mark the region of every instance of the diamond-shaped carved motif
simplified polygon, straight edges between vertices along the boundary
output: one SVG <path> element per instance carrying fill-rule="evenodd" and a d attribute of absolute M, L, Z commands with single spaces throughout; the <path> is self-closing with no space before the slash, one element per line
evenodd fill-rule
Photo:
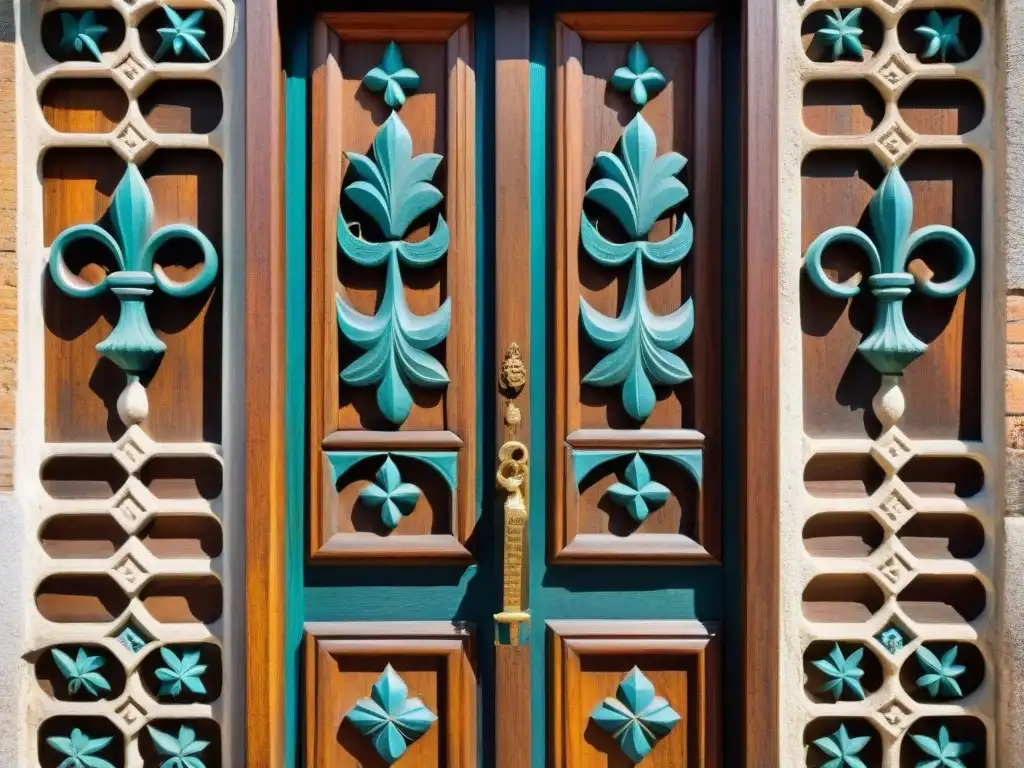
<path fill-rule="evenodd" d="M 898 124 L 894 124 L 878 139 L 877 144 L 885 151 L 888 156 L 894 160 L 899 159 L 908 149 L 912 139 L 907 130 Z"/>
<path fill-rule="evenodd" d="M 128 156 L 133 157 L 145 147 L 149 140 L 138 130 L 132 125 L 128 123 L 116 136 L 117 140 Z"/>
<path fill-rule="evenodd" d="M 893 490 L 877 505 L 876 510 L 886 525 L 894 532 L 898 531 L 915 512 L 910 503 L 899 491 Z"/>
<path fill-rule="evenodd" d="M 156 445 L 138 425 L 133 425 L 120 439 L 115 446 L 113 456 L 129 474 L 134 474 L 149 460 L 155 451 Z"/>
<path fill-rule="evenodd" d="M 139 730 L 144 723 L 148 712 L 140 705 L 130 698 L 126 702 L 116 709 L 116 713 L 124 731 L 129 735 Z"/>
<path fill-rule="evenodd" d="M 133 56 L 130 52 L 122 61 L 115 66 L 115 70 L 130 82 L 135 82 L 142 77 L 146 70 L 146 66 Z"/>
<path fill-rule="evenodd" d="M 150 512 L 144 497 L 132 485 L 142 486 L 134 478 L 130 478 L 128 482 L 117 495 L 111 507 L 111 513 L 128 533 L 133 533 L 144 521 Z"/>
<path fill-rule="evenodd" d="M 893 699 L 881 707 L 878 712 L 881 717 L 882 722 L 889 731 L 895 735 L 901 733 L 907 726 L 909 722 L 910 710 L 907 706 L 897 699 Z"/>
<path fill-rule="evenodd" d="M 898 553 L 895 552 L 890 555 L 878 565 L 878 570 L 885 580 L 890 586 L 893 592 L 897 591 L 896 587 L 914 575 L 914 568 Z"/>
<path fill-rule="evenodd" d="M 897 473 L 916 453 L 913 444 L 907 436 L 896 427 L 892 427 L 873 444 L 870 450 L 871 454 L 883 469 L 892 474 Z"/>
<path fill-rule="evenodd" d="M 879 79 L 889 87 L 895 91 L 899 88 L 910 78 L 911 72 L 911 67 L 897 54 L 893 54 L 876 72 Z"/>
<path fill-rule="evenodd" d="M 133 592 L 145 579 L 149 572 L 130 555 L 127 555 L 113 567 L 114 573 L 118 579 L 122 582 L 127 592 Z"/>

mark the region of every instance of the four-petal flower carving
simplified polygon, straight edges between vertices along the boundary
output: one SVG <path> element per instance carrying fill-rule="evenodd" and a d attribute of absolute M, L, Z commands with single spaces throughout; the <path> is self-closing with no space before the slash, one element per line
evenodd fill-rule
<path fill-rule="evenodd" d="M 932 698 L 937 698 L 940 694 L 948 698 L 958 698 L 964 696 L 956 679 L 966 671 L 966 666 L 955 664 L 959 646 L 955 645 L 942 655 L 941 661 L 931 650 L 922 645 L 914 653 L 925 674 L 918 678 L 916 682 L 918 686 L 925 689 Z"/>
<path fill-rule="evenodd" d="M 169 647 L 162 647 L 159 652 L 166 666 L 157 668 L 153 674 L 162 682 L 158 692 L 160 696 L 169 695 L 176 699 L 184 688 L 194 694 L 206 694 L 207 690 L 201 678 L 207 669 L 207 665 L 200 664 L 201 651 L 197 649 L 183 654 L 181 658 Z"/>
<path fill-rule="evenodd" d="M 389 663 L 372 688 L 371 697 L 359 699 L 354 706 L 345 716 L 360 733 L 371 738 L 374 749 L 387 764 L 394 764 L 406 751 L 409 745 L 425 734 L 437 719 L 436 715 L 428 709 L 420 698 L 408 698 L 408 687 Z"/>
<path fill-rule="evenodd" d="M 388 528 L 393 529 L 397 526 L 403 516 L 409 515 L 414 509 L 421 495 L 421 490 L 415 485 L 402 481 L 400 471 L 389 455 L 375 475 L 375 482 L 368 485 L 359 493 L 359 499 L 364 503 L 374 508 L 380 508 L 382 520 Z"/>
<path fill-rule="evenodd" d="M 89 10 L 76 17 L 73 13 L 61 12 L 60 17 L 62 27 L 61 50 L 67 52 L 73 51 L 80 54 L 86 49 L 98 62 L 101 58 L 101 52 L 98 45 L 99 40 L 107 33 L 108 28 L 101 24 L 97 23 L 95 11 Z"/>
<path fill-rule="evenodd" d="M 372 92 L 384 92 L 384 102 L 393 109 L 398 109 L 406 103 L 406 91 L 414 91 L 420 85 L 420 77 L 416 71 L 411 68 L 405 66 L 401 52 L 396 42 L 392 41 L 386 47 L 380 64 L 370 70 L 363 78 L 363 83 Z"/>
<path fill-rule="evenodd" d="M 928 757 L 916 764 L 916 768 L 966 768 L 964 763 L 960 758 L 974 750 L 974 745 L 969 742 L 955 742 L 951 741 L 947 727 L 942 725 L 939 730 L 937 739 L 918 734 L 910 734 L 917 747 Z"/>
<path fill-rule="evenodd" d="M 864 653 L 864 647 L 856 649 L 847 658 L 843 653 L 837 642 L 829 655 L 828 659 L 815 660 L 811 663 L 829 679 L 817 690 L 829 693 L 838 701 L 846 688 L 858 699 L 864 699 L 866 694 L 859 679 L 864 676 L 864 670 L 860 669 L 859 665 Z"/>
<path fill-rule="evenodd" d="M 961 14 L 956 14 L 944 20 L 937 10 L 930 10 L 925 24 L 914 29 L 927 41 L 927 47 L 920 57 L 923 59 L 932 58 L 938 55 L 943 62 L 947 61 L 950 51 L 954 53 L 961 59 L 965 58 L 966 52 L 959 35 L 960 29 Z"/>
<path fill-rule="evenodd" d="M 663 241 L 651 242 L 644 239 L 661 216 L 683 202 L 689 194 L 677 177 L 687 161 L 680 153 L 670 152 L 658 157 L 655 133 L 640 114 L 626 126 L 620 144 L 621 159 L 610 152 L 598 152 L 594 163 L 603 175 L 586 190 L 585 197 L 608 211 L 626 232 L 630 242 L 618 243 L 606 239 L 582 211 L 581 216 L 581 241 L 586 252 L 602 266 L 617 267 L 632 261 L 624 305 L 618 318 L 606 317 L 580 297 L 580 315 L 584 333 L 597 347 L 610 352 L 583 377 L 583 383 L 598 387 L 622 386 L 622 400 L 625 410 L 634 420 L 643 422 L 653 410 L 656 400 L 654 385 L 672 386 L 692 378 L 687 365 L 673 352 L 691 336 L 694 321 L 692 298 L 667 316 L 656 316 L 648 305 L 643 266 L 645 262 L 661 267 L 676 266 L 688 253 L 693 243 L 693 229 L 689 217 L 683 213 L 676 231 Z"/>
<path fill-rule="evenodd" d="M 650 65 L 649 58 L 639 41 L 635 42 L 627 54 L 627 66 L 617 68 L 610 79 L 612 86 L 618 91 L 629 92 L 632 102 L 636 105 L 641 107 L 646 104 L 650 96 L 666 87 L 666 80 L 663 74 L 655 67 Z"/>
<path fill-rule="evenodd" d="M 873 329 L 857 348 L 863 356 L 880 374 L 897 376 L 927 349 L 927 345 L 911 333 L 904 318 L 903 301 L 915 286 L 923 295 L 938 298 L 949 298 L 963 291 L 974 275 L 975 255 L 971 245 L 961 233 L 945 225 L 929 225 L 912 232 L 913 202 L 911 192 L 898 167 L 892 167 L 872 197 L 868 209 L 874 240 L 855 226 L 838 226 L 825 231 L 812 242 L 805 255 L 805 268 L 812 283 L 825 294 L 835 298 L 850 299 L 861 291 L 858 279 L 839 284 L 829 278 L 822 265 L 822 255 L 826 248 L 835 243 L 850 243 L 859 247 L 870 259 L 870 275 L 866 282 L 876 300 L 876 313 Z M 929 241 L 941 241 L 951 247 L 959 262 L 959 271 L 949 280 L 937 283 L 929 279 L 917 281 L 906 269 L 911 253 Z"/>
<path fill-rule="evenodd" d="M 814 745 L 829 758 L 826 762 L 822 764 L 820 768 L 868 768 L 859 755 L 871 740 L 871 736 L 850 737 L 845 726 L 841 724 L 834 734 L 814 740 Z"/>
<path fill-rule="evenodd" d="M 159 754 L 167 758 L 161 762 L 160 768 L 205 768 L 205 764 L 199 756 L 211 742 L 197 739 L 194 729 L 182 724 L 179 728 L 177 738 L 148 725 L 147 730 Z"/>
<path fill-rule="evenodd" d="M 653 683 L 635 666 L 619 684 L 615 697 L 605 698 L 590 714 L 595 724 L 614 738 L 625 755 L 634 763 L 639 763 L 650 753 L 658 739 L 668 734 L 680 721 L 680 715 L 673 709 L 665 698 L 656 695 Z"/>
<path fill-rule="evenodd" d="M 663 505 L 670 495 L 669 489 L 657 482 L 652 481 L 650 470 L 645 462 L 637 452 L 628 465 L 625 472 L 625 483 L 617 482 L 607 489 L 607 493 L 615 504 L 624 508 L 635 521 L 642 522 L 648 517 L 649 513 Z"/>
<path fill-rule="evenodd" d="M 346 186 L 343 194 L 371 218 L 387 240 L 372 243 L 354 235 L 340 210 L 338 216 L 338 240 L 343 254 L 361 266 L 372 267 L 387 263 L 386 287 L 376 314 L 368 317 L 355 310 L 339 296 L 336 301 L 339 328 L 346 340 L 366 352 L 344 368 L 339 376 L 348 386 L 377 386 L 377 402 L 382 414 L 393 424 L 402 424 L 412 410 L 411 386 L 435 389 L 446 387 L 450 379 L 442 364 L 425 352 L 446 340 L 451 318 L 451 297 L 446 298 L 438 309 L 426 316 L 415 315 L 407 305 L 402 282 L 400 263 L 412 268 L 427 267 L 440 259 L 448 249 L 449 232 L 442 215 L 438 215 L 436 228 L 428 237 L 413 244 L 402 239 L 414 220 L 442 202 L 442 193 L 429 182 L 443 157 L 428 152 L 413 158 L 411 136 L 396 113 L 392 113 L 373 139 L 374 159 L 352 152 L 346 154 L 359 180 Z"/>
<path fill-rule="evenodd" d="M 90 656 L 83 647 L 79 649 L 74 659 L 64 652 L 57 648 L 52 648 L 51 654 L 54 661 L 62 674 L 68 682 L 68 693 L 74 695 L 83 687 L 90 695 L 99 697 L 101 691 L 111 692 L 111 687 L 108 682 L 97 670 L 104 666 L 106 660 L 101 656 Z"/>
<path fill-rule="evenodd" d="M 114 768 L 113 764 L 97 755 L 101 751 L 112 741 L 112 737 L 104 737 L 93 739 L 86 735 L 80 729 L 74 728 L 69 737 L 52 736 L 46 738 L 46 743 L 57 752 L 66 756 L 64 760 L 58 764 L 56 768 Z"/>
<path fill-rule="evenodd" d="M 172 27 L 162 27 L 157 30 L 161 43 L 154 56 L 155 60 L 160 61 L 170 49 L 177 56 L 181 56 L 186 46 L 193 55 L 205 61 L 210 61 L 210 57 L 200 42 L 206 35 L 206 31 L 200 27 L 204 14 L 203 10 L 195 10 L 183 19 L 180 14 L 168 6 L 162 7 Z"/>
<path fill-rule="evenodd" d="M 862 8 L 854 8 L 844 15 L 841 9 L 836 8 L 824 16 L 824 25 L 815 33 L 815 37 L 818 42 L 829 49 L 833 60 L 837 60 L 845 53 L 859 58 L 863 58 L 864 50 L 859 38 L 863 32 L 858 23 Z"/>

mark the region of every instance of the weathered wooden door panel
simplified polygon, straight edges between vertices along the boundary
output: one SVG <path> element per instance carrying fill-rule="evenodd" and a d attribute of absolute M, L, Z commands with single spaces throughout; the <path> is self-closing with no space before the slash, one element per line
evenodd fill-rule
<path fill-rule="evenodd" d="M 305 447 L 289 457 L 292 524 L 305 528 L 303 578 L 287 595 L 303 647 L 286 671 L 294 698 L 296 755 L 307 766 L 501 766 L 713 768 L 722 764 L 723 640 L 737 611 L 727 604 L 723 498 L 722 184 L 721 31 L 712 12 L 580 12 L 521 5 L 465 11 L 328 13 L 305 19 L 289 45 L 289 183 L 309 197 L 289 222 L 290 241 L 309 245 L 289 248 L 289 344 L 304 347 L 289 371 L 289 434 Z"/>

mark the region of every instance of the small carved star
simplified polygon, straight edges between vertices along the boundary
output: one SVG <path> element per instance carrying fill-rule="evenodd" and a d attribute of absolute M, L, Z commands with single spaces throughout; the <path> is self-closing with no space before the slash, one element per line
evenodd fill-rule
<path fill-rule="evenodd" d="M 832 10 L 831 14 L 824 17 L 825 25 L 815 33 L 815 39 L 824 46 L 831 46 L 831 55 L 833 60 L 839 59 L 842 55 L 846 54 L 863 59 L 864 51 L 859 38 L 864 33 L 858 23 L 862 8 L 851 9 L 845 16 L 839 8 Z"/>
<path fill-rule="evenodd" d="M 956 14 L 945 20 L 935 9 L 928 12 L 926 23 L 914 30 L 927 40 L 927 46 L 920 59 L 929 59 L 938 55 L 942 62 L 946 62 L 950 52 L 955 53 L 960 60 L 966 58 L 966 53 L 959 36 L 959 28 L 962 15 Z"/>

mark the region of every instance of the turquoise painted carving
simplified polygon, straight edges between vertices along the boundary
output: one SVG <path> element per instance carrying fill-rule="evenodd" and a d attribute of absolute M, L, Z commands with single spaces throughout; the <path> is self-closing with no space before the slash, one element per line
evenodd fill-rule
<path fill-rule="evenodd" d="M 956 54 L 961 59 L 965 58 L 966 54 L 964 47 L 959 37 L 961 14 L 956 14 L 944 20 L 937 10 L 930 10 L 925 24 L 914 29 L 927 41 L 927 47 L 919 58 L 925 59 L 932 58 L 938 55 L 942 62 L 946 62 L 951 52 Z"/>
<path fill-rule="evenodd" d="M 204 763 L 199 756 L 208 747 L 210 742 L 196 739 L 195 730 L 182 724 L 179 728 L 177 737 L 167 734 L 151 726 L 147 726 L 147 730 L 159 754 L 166 759 L 161 762 L 160 768 L 206 768 Z"/>
<path fill-rule="evenodd" d="M 94 11 L 88 10 L 76 17 L 74 13 L 62 12 L 60 16 L 62 27 L 62 38 L 60 44 L 60 50 L 66 53 L 83 53 L 86 49 L 97 61 L 101 61 L 101 52 L 98 45 L 99 40 L 107 33 L 108 28 L 96 22 L 96 15 Z"/>
<path fill-rule="evenodd" d="M 895 655 L 901 651 L 905 644 L 905 639 L 903 633 L 895 626 L 889 625 L 880 632 L 876 637 L 878 641 L 890 654 Z"/>
<path fill-rule="evenodd" d="M 411 514 L 421 495 L 420 488 L 410 483 L 403 482 L 398 468 L 388 455 L 374 478 L 376 482 L 366 486 L 359 495 L 360 500 L 371 507 L 380 509 L 382 520 L 388 528 L 395 529 L 403 516 Z"/>
<path fill-rule="evenodd" d="M 160 61 L 169 51 L 173 51 L 174 55 L 180 57 L 186 48 L 195 56 L 205 61 L 210 61 L 210 57 L 203 47 L 201 41 L 206 35 L 206 31 L 200 27 L 204 14 L 204 10 L 196 10 L 192 12 L 184 19 L 174 10 L 166 5 L 162 7 L 171 26 L 157 29 L 161 43 L 154 56 L 155 60 Z"/>
<path fill-rule="evenodd" d="M 53 750 L 67 757 L 58 764 L 56 768 L 114 768 L 113 764 L 97 755 L 101 751 L 112 741 L 112 737 L 104 737 L 93 739 L 86 735 L 79 728 L 74 728 L 69 737 L 52 736 L 46 738 L 46 742 Z"/>
<path fill-rule="evenodd" d="M 638 668 L 634 667 L 619 684 L 615 697 L 607 697 L 591 712 L 591 719 L 603 730 L 612 735 L 627 758 L 634 763 L 639 763 L 650 753 L 658 740 L 668 734 L 680 721 L 680 716 L 663 697 L 657 696 L 653 684 Z"/>
<path fill-rule="evenodd" d="M 917 746 L 927 757 L 916 764 L 916 768 L 967 768 L 960 758 L 974 750 L 974 744 L 970 742 L 957 742 L 951 741 L 947 727 L 941 725 L 937 739 L 917 734 L 911 734 L 911 738 Z"/>
<path fill-rule="evenodd" d="M 68 681 L 68 693 L 72 695 L 77 694 L 83 687 L 91 696 L 100 697 L 100 691 L 111 692 L 111 687 L 107 680 L 97 671 L 105 665 L 106 661 L 101 655 L 93 656 L 88 654 L 84 648 L 79 648 L 74 659 L 59 649 L 53 648 L 50 654 L 64 678 Z"/>
<path fill-rule="evenodd" d="M 450 297 L 434 312 L 425 316 L 414 315 L 407 305 L 402 284 L 400 264 L 419 269 L 437 262 L 449 248 L 449 231 L 440 213 L 434 231 L 424 240 L 412 244 L 402 239 L 413 221 L 441 203 L 443 195 L 430 181 L 443 157 L 429 152 L 413 157 L 411 136 L 396 113 L 392 113 L 374 138 L 374 160 L 356 153 L 346 153 L 359 180 L 346 186 L 343 194 L 368 215 L 382 232 L 385 242 L 370 242 L 354 235 L 339 209 L 338 220 L 338 241 L 343 254 L 362 267 L 375 267 L 387 261 L 386 286 L 378 310 L 372 317 L 359 313 L 338 296 L 337 309 L 339 328 L 347 340 L 366 352 L 341 371 L 342 382 L 353 387 L 376 385 L 377 403 L 384 417 L 397 426 L 406 421 L 413 403 L 409 387 L 444 388 L 450 380 L 443 366 L 426 352 L 446 340 L 452 318 Z"/>
<path fill-rule="evenodd" d="M 130 164 L 114 192 L 109 212 L 113 234 L 94 224 L 75 225 L 61 232 L 52 242 L 49 263 L 51 277 L 61 291 L 72 298 L 92 298 L 109 288 L 120 301 L 120 316 L 111 334 L 96 346 L 96 350 L 124 371 L 131 386 L 166 351 L 166 345 L 155 334 L 149 322 L 144 303 L 155 287 L 172 297 L 190 297 L 202 292 L 213 282 L 219 266 L 218 255 L 209 239 L 190 224 L 171 224 L 152 232 L 154 209 L 151 194 L 137 167 Z M 65 251 L 72 243 L 90 241 L 110 252 L 119 268 L 94 284 L 87 283 L 71 272 L 65 262 Z M 171 280 L 154 260 L 157 251 L 167 243 L 177 239 L 190 240 L 200 247 L 205 261 L 200 273 L 185 283 Z"/>
<path fill-rule="evenodd" d="M 427 708 L 419 698 L 409 698 L 407 685 L 389 663 L 372 688 L 371 697 L 359 699 L 351 710 L 345 716 L 360 733 L 371 738 L 374 749 L 385 762 L 393 765 L 406 751 L 408 746 L 426 733 L 437 719 L 436 715 Z"/>
<path fill-rule="evenodd" d="M 607 489 L 607 494 L 615 504 L 626 509 L 631 518 L 637 522 L 643 522 L 648 516 L 650 512 L 662 506 L 669 499 L 670 491 L 663 485 L 651 480 L 651 473 L 640 454 L 636 453 L 625 470 L 625 483 L 619 481 Z"/>
<path fill-rule="evenodd" d="M 655 67 L 650 65 L 648 56 L 640 43 L 636 41 L 630 49 L 627 56 L 627 65 L 616 69 L 609 81 L 616 90 L 628 92 L 633 103 L 640 107 L 646 104 L 650 96 L 664 88 L 666 84 L 666 80 L 662 73 Z"/>
<path fill-rule="evenodd" d="M 828 48 L 833 60 L 838 60 L 844 53 L 863 59 L 864 50 L 859 38 L 863 32 L 858 23 L 863 8 L 854 8 L 844 15 L 840 9 L 836 8 L 824 16 L 824 24 L 815 34 L 815 40 L 824 47 Z"/>
<path fill-rule="evenodd" d="M 114 638 L 130 651 L 137 653 L 145 647 L 148 641 L 136 630 L 131 625 L 125 625 Z"/>
<path fill-rule="evenodd" d="M 392 40 L 386 47 L 380 64 L 369 71 L 363 78 L 363 84 L 372 92 L 377 93 L 383 91 L 385 103 L 393 109 L 400 109 L 406 102 L 406 91 L 414 91 L 420 85 L 420 78 L 417 72 L 410 68 L 405 66 L 399 46 Z"/>
<path fill-rule="evenodd" d="M 864 670 L 860 669 L 859 665 L 864 655 L 864 648 L 859 648 L 852 652 L 849 657 L 845 656 L 836 642 L 827 659 L 813 660 L 812 664 L 827 677 L 826 682 L 817 689 L 819 692 L 830 693 L 837 702 L 843 694 L 844 689 L 848 689 L 856 699 L 864 699 L 866 695 L 860 681 L 864 674 Z"/>
<path fill-rule="evenodd" d="M 457 484 L 457 451 L 444 451 L 414 452 L 404 451 L 380 452 L 344 452 L 328 451 L 326 455 L 331 465 L 333 473 L 333 479 L 335 486 L 347 472 L 358 463 L 370 459 L 383 456 L 388 457 L 401 457 L 418 461 L 426 464 L 443 477 L 450 490 L 454 491 Z"/>
<path fill-rule="evenodd" d="M 606 463 L 624 456 L 641 456 L 649 458 L 653 457 L 674 463 L 688 473 L 699 486 L 702 482 L 702 452 L 698 449 L 682 449 L 678 450 L 664 449 L 650 449 L 639 451 L 572 451 L 572 459 L 574 478 L 577 486 L 580 486 L 593 470 Z"/>
<path fill-rule="evenodd" d="M 922 645 L 916 650 L 915 655 L 925 674 L 918 678 L 916 682 L 918 686 L 925 689 L 932 698 L 936 698 L 940 695 L 949 698 L 959 698 L 964 695 L 956 679 L 966 671 L 966 666 L 955 664 L 959 646 L 954 645 L 940 659 L 931 651 Z"/>
<path fill-rule="evenodd" d="M 845 725 L 841 724 L 836 732 L 831 735 L 817 739 L 812 743 L 830 759 L 821 764 L 821 768 L 868 768 L 859 755 L 871 740 L 870 736 L 849 738 Z"/>
<path fill-rule="evenodd" d="M 584 249 L 598 264 L 614 268 L 633 260 L 624 305 L 618 318 L 606 317 L 580 297 L 581 322 L 586 336 L 597 346 L 609 353 L 584 376 L 583 383 L 598 387 L 622 386 L 622 401 L 627 414 L 640 423 L 649 416 L 656 402 L 654 386 L 673 386 L 691 378 L 690 370 L 673 352 L 691 336 L 694 322 L 692 300 L 687 300 L 679 309 L 666 316 L 655 315 L 648 306 L 643 267 L 645 262 L 661 267 L 676 266 L 688 253 L 693 243 L 693 230 L 689 217 L 683 213 L 677 231 L 661 242 L 643 240 L 661 216 L 685 201 L 689 192 L 676 177 L 687 160 L 674 151 L 658 157 L 655 134 L 640 114 L 626 126 L 620 144 L 621 159 L 610 152 L 598 152 L 595 162 L 603 177 L 590 185 L 584 197 L 608 211 L 624 229 L 630 241 L 617 244 L 606 239 L 590 221 L 581 211 L 581 239 Z"/>
<path fill-rule="evenodd" d="M 873 196 L 868 207 L 874 240 L 852 225 L 833 227 L 820 235 L 812 242 L 805 255 L 805 266 L 811 282 L 821 291 L 831 297 L 848 299 L 860 293 L 860 285 L 855 281 L 837 284 L 826 275 L 821 260 L 823 251 L 830 245 L 843 242 L 855 244 L 868 255 L 871 273 L 866 282 L 877 302 L 873 330 L 858 346 L 861 355 L 882 375 L 897 376 L 928 348 L 911 333 L 904 319 L 903 302 L 915 285 L 915 277 L 905 270 L 910 257 L 919 246 L 931 241 L 940 241 L 950 246 L 959 260 L 959 272 L 948 281 L 937 283 L 928 279 L 916 282 L 916 288 L 925 296 L 948 299 L 964 290 L 972 278 L 975 270 L 975 257 L 972 247 L 963 235 L 948 226 L 929 225 L 912 232 L 913 202 L 910 190 L 897 167 L 892 167 Z"/>
<path fill-rule="evenodd" d="M 167 647 L 161 647 L 160 653 L 165 665 L 155 670 L 154 674 L 161 683 L 158 693 L 161 697 L 168 695 L 176 699 L 184 688 L 194 694 L 206 694 L 207 690 L 201 678 L 207 669 L 207 665 L 200 664 L 201 651 L 197 649 L 193 651 L 184 653 L 180 659 L 174 651 Z"/>

